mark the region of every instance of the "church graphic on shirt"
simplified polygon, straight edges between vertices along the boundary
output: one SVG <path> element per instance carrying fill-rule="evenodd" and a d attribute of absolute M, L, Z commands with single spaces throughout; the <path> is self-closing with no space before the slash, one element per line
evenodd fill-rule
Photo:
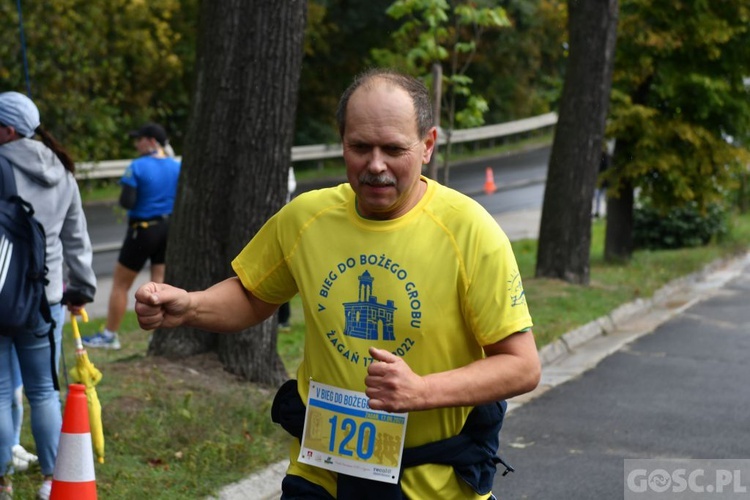
<path fill-rule="evenodd" d="M 384 304 L 377 303 L 377 298 L 373 293 L 373 277 L 366 271 L 358 277 L 359 282 L 358 301 L 343 304 L 345 312 L 345 326 L 344 335 L 351 337 L 372 340 L 395 340 L 394 329 L 394 314 L 396 310 L 393 300 L 389 300 Z"/>

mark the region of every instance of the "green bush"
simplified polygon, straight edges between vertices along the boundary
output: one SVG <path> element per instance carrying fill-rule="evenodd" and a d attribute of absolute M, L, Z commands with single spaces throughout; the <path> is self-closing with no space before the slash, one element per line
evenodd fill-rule
<path fill-rule="evenodd" d="M 674 208 L 664 212 L 648 204 L 636 208 L 634 212 L 634 243 L 636 249 L 672 249 L 703 246 L 707 244 L 714 238 L 720 238 L 728 233 L 728 213 L 725 207 L 717 203 L 711 204 L 701 211 L 696 203 L 691 202 L 683 206 Z"/>

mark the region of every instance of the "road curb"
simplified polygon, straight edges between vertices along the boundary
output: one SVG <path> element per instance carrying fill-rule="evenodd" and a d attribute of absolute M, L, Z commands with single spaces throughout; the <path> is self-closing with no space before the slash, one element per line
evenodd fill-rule
<path fill-rule="evenodd" d="M 721 272 L 727 276 L 717 282 L 719 287 L 738 274 L 742 267 L 750 261 L 750 252 L 739 257 L 719 259 L 705 266 L 700 270 L 685 276 L 674 279 L 654 292 L 653 297 L 646 299 L 640 298 L 622 305 L 618 307 L 608 314 L 564 334 L 557 340 L 543 347 L 539 352 L 540 358 L 543 366 L 554 364 L 564 357 L 572 355 L 577 348 L 599 336 L 607 335 L 622 327 L 628 322 L 639 316 L 643 316 L 658 307 L 673 310 L 669 317 L 677 314 L 705 296 L 701 295 L 690 300 L 672 300 L 679 294 L 687 289 L 707 280 L 711 274 Z"/>

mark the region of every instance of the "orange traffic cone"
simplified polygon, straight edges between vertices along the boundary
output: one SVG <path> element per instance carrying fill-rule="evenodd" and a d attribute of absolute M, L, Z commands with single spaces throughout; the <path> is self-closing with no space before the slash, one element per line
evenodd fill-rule
<path fill-rule="evenodd" d="M 81 384 L 70 384 L 63 417 L 62 429 L 53 476 L 50 500 L 97 500 L 94 465 L 87 399 L 85 393 L 85 386 Z"/>
<path fill-rule="evenodd" d="M 486 167 L 486 178 L 484 186 L 484 190 L 487 195 L 494 193 L 497 189 L 494 180 L 494 175 L 493 171 L 491 167 Z"/>

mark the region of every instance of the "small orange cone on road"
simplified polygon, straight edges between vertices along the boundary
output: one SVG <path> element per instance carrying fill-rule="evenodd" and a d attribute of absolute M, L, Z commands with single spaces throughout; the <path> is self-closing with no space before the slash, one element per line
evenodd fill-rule
<path fill-rule="evenodd" d="M 87 399 L 84 384 L 70 384 L 63 417 L 62 429 L 53 476 L 50 500 L 96 500 L 97 496 L 94 465 Z"/>
<path fill-rule="evenodd" d="M 491 167 L 486 167 L 486 178 L 484 186 L 484 190 L 487 195 L 494 193 L 497 189 L 494 180 L 494 175 L 493 171 Z"/>

